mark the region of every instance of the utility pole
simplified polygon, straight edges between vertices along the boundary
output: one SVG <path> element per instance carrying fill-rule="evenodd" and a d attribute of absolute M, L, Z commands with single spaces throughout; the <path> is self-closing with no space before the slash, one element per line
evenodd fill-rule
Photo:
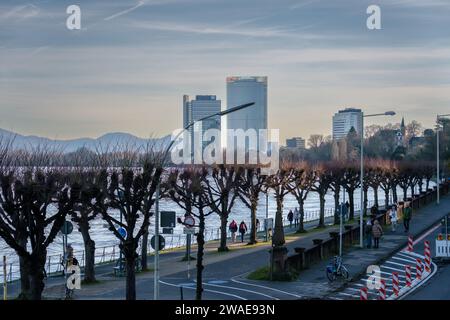
<path fill-rule="evenodd" d="M 3 300 L 6 301 L 7 299 L 7 268 L 6 264 L 7 260 L 6 261 L 6 256 L 3 256 Z"/>

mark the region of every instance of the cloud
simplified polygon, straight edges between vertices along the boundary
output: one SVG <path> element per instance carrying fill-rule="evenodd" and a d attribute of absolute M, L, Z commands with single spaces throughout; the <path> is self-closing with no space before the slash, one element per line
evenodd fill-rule
<path fill-rule="evenodd" d="M 144 5 L 145 5 L 146 2 L 142 0 L 141 0 L 134 6 L 130 8 L 119 12 L 103 19 L 106 21 L 112 20 L 116 18 L 127 14 L 139 8 Z"/>
<path fill-rule="evenodd" d="M 39 7 L 36 6 L 32 4 L 25 4 L 27 5 L 23 5 L 17 6 L 6 12 L 2 14 L 0 14 L 0 19 L 10 19 L 19 20 L 31 18 L 36 16 L 39 15 L 40 11 Z"/>

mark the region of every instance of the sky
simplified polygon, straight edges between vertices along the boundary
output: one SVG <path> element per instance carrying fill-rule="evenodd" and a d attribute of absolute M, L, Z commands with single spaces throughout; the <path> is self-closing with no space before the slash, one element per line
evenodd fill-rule
<path fill-rule="evenodd" d="M 347 107 L 361 107 L 366 114 L 392 110 L 398 112 L 394 118 L 368 118 L 366 125 L 400 121 L 403 115 L 407 123 L 414 119 L 431 128 L 437 115 L 450 113 L 450 0 L 146 0 L 50 0 L 34 1 L 0 0 L 0 127 L 23 134 L 62 139 L 99 136 L 108 132 L 126 132 L 142 137 L 163 136 L 182 126 L 182 95 L 214 94 L 226 105 L 226 76 L 268 76 L 269 128 L 280 129 L 281 140 L 294 136 L 307 137 L 312 134 L 331 134 L 331 118 L 337 110 Z M 373 4 L 380 6 L 382 30 L 370 30 L 366 27 L 367 7 Z M 66 7 L 76 3 L 81 9 L 81 30 L 68 30 Z"/>

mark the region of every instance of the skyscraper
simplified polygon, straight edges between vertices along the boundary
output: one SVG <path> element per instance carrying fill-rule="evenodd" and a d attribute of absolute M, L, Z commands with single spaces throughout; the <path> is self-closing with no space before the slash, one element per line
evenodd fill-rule
<path fill-rule="evenodd" d="M 185 127 L 191 123 L 209 115 L 217 113 L 221 111 L 221 100 L 217 100 L 216 95 L 197 95 L 195 100 L 190 100 L 188 95 L 183 95 L 183 126 Z M 207 120 L 202 121 L 201 126 L 201 133 L 203 137 L 205 131 L 209 129 L 221 129 L 221 121 L 220 117 L 214 117 Z M 191 152 L 193 155 L 193 151 L 197 146 L 194 145 L 194 127 L 191 127 L 189 130 L 191 138 Z M 209 142 L 210 141 L 203 141 L 202 150 Z"/>
<path fill-rule="evenodd" d="M 226 78 L 227 86 L 227 107 L 230 108 L 247 103 L 255 102 L 255 105 L 228 115 L 227 120 L 227 129 L 241 129 L 245 131 L 249 129 L 253 129 L 257 130 L 263 129 L 267 129 L 268 125 L 267 89 L 268 85 L 267 77 L 251 76 L 253 77 L 240 77 L 235 76 Z"/>
<path fill-rule="evenodd" d="M 361 119 L 362 113 L 361 109 L 350 108 L 346 108 L 346 109 L 338 111 L 333 117 L 333 139 L 338 139 L 345 138 L 351 129 L 353 127 L 358 134 L 361 130 Z"/>

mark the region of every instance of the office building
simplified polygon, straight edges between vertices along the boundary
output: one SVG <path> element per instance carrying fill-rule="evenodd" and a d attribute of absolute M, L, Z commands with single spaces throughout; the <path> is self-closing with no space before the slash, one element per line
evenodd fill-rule
<path fill-rule="evenodd" d="M 305 139 L 304 139 L 300 137 L 294 137 L 290 139 L 287 139 L 286 142 L 286 146 L 289 148 L 305 149 L 306 148 L 306 144 Z"/>
<path fill-rule="evenodd" d="M 217 113 L 221 111 L 221 100 L 217 100 L 217 97 L 214 95 L 197 95 L 194 100 L 190 100 L 190 97 L 187 95 L 183 95 L 183 126 L 185 127 L 191 123 L 207 116 Z M 221 129 L 221 121 L 220 117 L 214 117 L 209 119 L 202 121 L 201 126 L 201 133 L 204 137 L 204 132 L 209 129 Z M 190 128 L 191 144 L 192 148 L 191 149 L 193 155 L 193 151 L 197 146 L 194 145 L 194 129 L 193 127 Z M 211 141 L 203 141 L 203 145 L 202 150 L 207 144 Z"/>
<path fill-rule="evenodd" d="M 267 95 L 268 81 L 266 77 L 251 76 L 253 77 L 229 77 L 226 79 L 227 85 L 227 107 L 230 108 L 247 103 L 253 102 L 256 103 L 252 106 L 234 113 L 229 114 L 227 117 L 227 129 L 241 129 L 245 131 L 252 129 L 259 130 L 268 128 L 268 116 Z"/>
<path fill-rule="evenodd" d="M 338 111 L 333 117 L 333 139 L 340 139 L 345 138 L 351 129 L 354 128 L 358 134 L 361 130 L 361 121 L 362 113 L 361 109 L 350 108 L 346 108 L 346 109 Z"/>

